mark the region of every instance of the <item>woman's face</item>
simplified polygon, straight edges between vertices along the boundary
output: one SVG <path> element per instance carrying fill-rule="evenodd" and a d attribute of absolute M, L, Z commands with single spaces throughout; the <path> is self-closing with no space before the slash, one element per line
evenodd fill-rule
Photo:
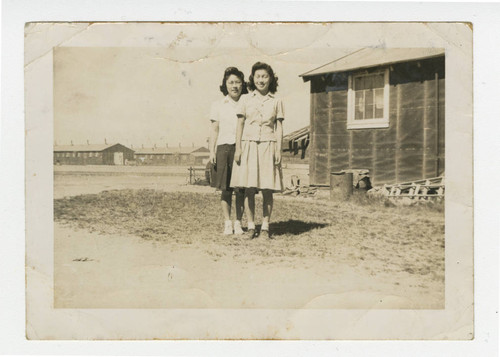
<path fill-rule="evenodd" d="M 237 101 L 240 97 L 242 92 L 243 84 L 240 78 L 233 74 L 231 75 L 230 75 L 226 81 L 226 87 L 228 91 L 228 94 L 232 99 Z"/>
<path fill-rule="evenodd" d="M 254 79 L 254 83 L 257 90 L 262 94 L 266 94 L 269 90 L 270 79 L 269 74 L 265 69 L 260 69 L 255 71 L 253 79 Z"/>

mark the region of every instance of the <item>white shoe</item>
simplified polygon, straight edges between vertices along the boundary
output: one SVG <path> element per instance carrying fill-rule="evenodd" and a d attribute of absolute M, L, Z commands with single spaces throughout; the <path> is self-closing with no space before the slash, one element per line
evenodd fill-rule
<path fill-rule="evenodd" d="M 244 233 L 242 229 L 241 222 L 241 221 L 236 220 L 234 223 L 234 234 L 238 235 L 242 235 Z"/>
<path fill-rule="evenodd" d="M 224 230 L 223 234 L 226 235 L 231 235 L 233 234 L 233 230 L 232 223 L 231 221 L 226 221 L 225 224 Z"/>

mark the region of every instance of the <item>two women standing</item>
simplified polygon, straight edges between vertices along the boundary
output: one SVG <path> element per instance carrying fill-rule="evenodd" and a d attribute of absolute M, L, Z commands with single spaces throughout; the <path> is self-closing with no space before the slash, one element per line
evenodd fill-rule
<path fill-rule="evenodd" d="M 257 237 L 255 223 L 255 195 L 258 191 L 262 191 L 263 203 L 263 215 L 260 236 L 267 238 L 272 238 L 269 229 L 270 219 L 273 207 L 273 193 L 283 191 L 281 164 L 281 148 L 283 133 L 282 122 L 284 118 L 284 108 L 282 100 L 275 96 L 278 85 L 278 79 L 275 75 L 273 69 L 267 64 L 258 62 L 253 65 L 249 79 L 248 88 L 253 92 L 239 98 L 238 103 L 235 107 L 237 119 L 233 116 L 233 121 L 237 122 L 235 133 L 234 158 L 229 186 L 236 189 L 236 210 L 237 218 L 235 226 L 241 221 L 242 213 L 238 218 L 238 202 L 241 202 L 241 191 L 244 191 L 244 203 L 248 224 L 248 238 L 252 239 Z M 223 215 L 227 215 L 223 208 Z"/>

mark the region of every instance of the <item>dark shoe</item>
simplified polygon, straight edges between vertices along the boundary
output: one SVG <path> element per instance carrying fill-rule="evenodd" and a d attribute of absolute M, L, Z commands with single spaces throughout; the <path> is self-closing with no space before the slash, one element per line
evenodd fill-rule
<path fill-rule="evenodd" d="M 256 234 L 255 229 L 248 229 L 246 238 L 250 240 L 256 238 Z"/>
<path fill-rule="evenodd" d="M 265 239 L 273 239 L 269 231 L 267 230 L 263 230 L 260 232 L 260 236 Z"/>

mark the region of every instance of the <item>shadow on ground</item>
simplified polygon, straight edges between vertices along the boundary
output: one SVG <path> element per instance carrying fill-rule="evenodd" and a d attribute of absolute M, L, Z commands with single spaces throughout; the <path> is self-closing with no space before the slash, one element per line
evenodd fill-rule
<path fill-rule="evenodd" d="M 305 222 L 300 220 L 289 220 L 285 221 L 274 222 L 270 223 L 270 228 L 272 235 L 277 236 L 289 234 L 287 235 L 298 235 L 310 231 L 314 229 L 323 228 L 329 225 L 328 224 L 322 223 L 309 222 Z M 260 226 L 256 228 L 260 231 Z"/>

